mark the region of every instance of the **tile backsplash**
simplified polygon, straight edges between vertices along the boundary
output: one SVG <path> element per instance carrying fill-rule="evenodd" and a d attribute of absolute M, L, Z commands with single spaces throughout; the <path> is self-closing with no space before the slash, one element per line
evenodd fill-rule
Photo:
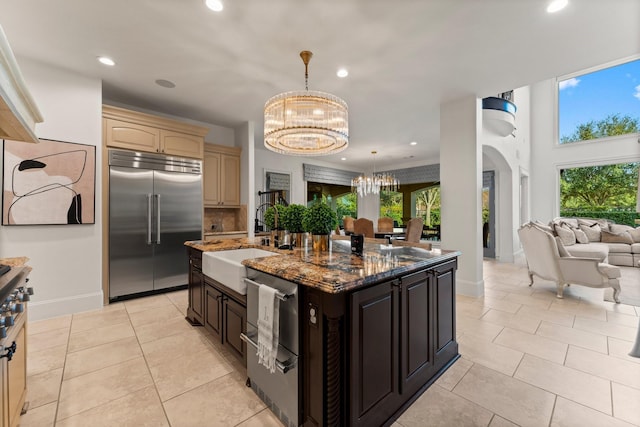
<path fill-rule="evenodd" d="M 238 208 L 204 208 L 204 214 L 203 227 L 205 232 L 210 232 L 247 231 L 247 212 L 246 205 L 242 205 Z M 212 229 L 212 225 L 214 225 L 215 229 Z"/>

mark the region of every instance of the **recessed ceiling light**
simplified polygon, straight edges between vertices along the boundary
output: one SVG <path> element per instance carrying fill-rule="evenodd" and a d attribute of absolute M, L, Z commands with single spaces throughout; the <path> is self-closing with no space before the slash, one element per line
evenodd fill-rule
<path fill-rule="evenodd" d="M 113 66 L 115 65 L 115 61 L 112 59 L 108 57 L 104 56 L 100 56 L 99 58 L 98 56 L 98 61 L 104 65 Z"/>
<path fill-rule="evenodd" d="M 175 88 L 175 83 L 165 79 L 158 79 L 154 82 L 157 84 L 162 87 L 169 88 Z"/>
<path fill-rule="evenodd" d="M 412 141 L 411 143 L 410 141 L 410 145 L 414 146 L 418 144 L 417 143 L 416 141 Z"/>
<path fill-rule="evenodd" d="M 549 13 L 554 13 L 559 11 L 565 8 L 568 4 L 568 0 L 552 0 L 547 7 L 546 11 Z"/>
<path fill-rule="evenodd" d="M 348 76 L 348 70 L 342 68 L 338 70 L 337 73 L 336 73 L 338 77 L 343 78 Z"/>
<path fill-rule="evenodd" d="M 216 12 L 219 12 L 223 10 L 223 4 L 221 0 L 205 0 L 205 3 L 208 8 Z"/>
<path fill-rule="evenodd" d="M 346 157 L 342 157 L 341 160 L 344 161 L 348 159 Z"/>

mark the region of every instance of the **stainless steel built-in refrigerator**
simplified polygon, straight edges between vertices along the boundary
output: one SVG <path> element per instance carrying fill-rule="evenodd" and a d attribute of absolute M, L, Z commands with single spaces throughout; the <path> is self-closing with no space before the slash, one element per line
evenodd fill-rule
<path fill-rule="evenodd" d="M 188 284 L 188 264 L 184 244 L 188 240 L 200 240 L 202 235 L 202 165 L 200 160 L 173 157 L 156 154 L 109 149 L 109 298 L 113 300 L 125 296 L 151 292 Z"/>

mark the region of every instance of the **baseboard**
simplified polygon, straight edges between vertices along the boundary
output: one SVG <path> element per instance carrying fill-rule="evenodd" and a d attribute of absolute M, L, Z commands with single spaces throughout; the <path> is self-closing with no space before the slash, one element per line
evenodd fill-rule
<path fill-rule="evenodd" d="M 456 280 L 456 293 L 459 294 L 475 297 L 480 297 L 484 295 L 484 280 L 477 282 L 473 282 L 464 280 L 457 277 Z"/>
<path fill-rule="evenodd" d="M 60 298 L 43 301 L 38 301 L 30 302 L 28 306 L 29 310 L 29 321 L 41 320 L 91 310 L 95 310 L 103 307 L 103 293 L 100 291 L 94 293 L 78 295 L 70 297 Z"/>

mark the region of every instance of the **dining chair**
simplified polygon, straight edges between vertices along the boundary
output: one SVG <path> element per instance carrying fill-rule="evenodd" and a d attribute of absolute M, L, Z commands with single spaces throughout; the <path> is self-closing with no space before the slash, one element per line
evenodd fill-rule
<path fill-rule="evenodd" d="M 394 221 L 393 218 L 387 217 L 382 217 L 378 219 L 377 229 L 378 233 L 387 232 L 393 232 L 393 225 Z"/>
<path fill-rule="evenodd" d="M 373 225 L 373 221 L 366 218 L 359 218 L 354 221 L 354 234 L 361 234 L 366 237 L 373 238 L 375 237 Z"/>
<path fill-rule="evenodd" d="M 354 218 L 349 216 L 344 216 L 343 219 L 343 227 L 346 235 L 355 233 L 354 232 Z"/>
<path fill-rule="evenodd" d="M 408 223 L 406 232 L 405 241 L 410 242 L 419 242 L 421 238 L 423 229 L 423 219 L 419 217 L 411 219 Z"/>

